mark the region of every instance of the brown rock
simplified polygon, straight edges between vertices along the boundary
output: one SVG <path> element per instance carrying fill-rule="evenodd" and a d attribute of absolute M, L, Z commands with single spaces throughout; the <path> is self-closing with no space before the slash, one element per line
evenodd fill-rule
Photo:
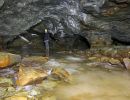
<path fill-rule="evenodd" d="M 129 69 L 130 69 L 130 59 L 128 58 L 124 58 L 123 61 L 125 65 L 126 68 Z"/>
<path fill-rule="evenodd" d="M 51 73 L 53 77 L 54 75 L 54 77 L 65 81 L 69 81 L 70 79 L 70 74 L 63 68 L 54 68 Z"/>
<path fill-rule="evenodd" d="M 0 52 L 0 68 L 4 68 L 19 62 L 21 61 L 21 56 L 9 53 L 6 53 Z"/>
<path fill-rule="evenodd" d="M 41 81 L 48 76 L 46 71 L 42 69 L 34 67 L 24 67 L 22 64 L 19 69 L 18 76 L 16 82 L 16 84 L 22 86 L 30 84 L 36 83 Z"/>

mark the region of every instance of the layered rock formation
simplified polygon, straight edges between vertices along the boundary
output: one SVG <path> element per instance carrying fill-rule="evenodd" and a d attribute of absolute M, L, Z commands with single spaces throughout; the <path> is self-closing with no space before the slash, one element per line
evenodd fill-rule
<path fill-rule="evenodd" d="M 61 45 L 65 45 L 65 48 L 74 48 L 78 49 L 84 48 L 82 49 L 90 48 L 90 46 L 94 47 L 95 45 L 98 46 L 108 46 L 112 44 L 112 40 L 130 44 L 129 43 L 130 41 L 129 42 L 130 34 L 129 36 L 130 28 L 129 30 L 130 25 L 129 21 L 130 17 L 129 4 L 130 0 L 54 0 L 56 1 L 48 0 L 18 0 L 20 1 L 14 0 L 0 0 L 0 2 L 2 2 L 0 6 L 1 7 L 0 12 L 0 34 L 6 43 L 17 38 L 20 34 L 25 36 L 26 37 L 32 39 L 31 34 L 34 33 L 38 34 L 41 38 L 43 35 L 44 29 L 48 29 L 52 35 L 51 39 L 53 47 L 51 48 L 56 48 L 57 43 Z M 80 47 L 79 44 L 84 44 Z M 40 39 L 39 37 L 38 40 Z"/>

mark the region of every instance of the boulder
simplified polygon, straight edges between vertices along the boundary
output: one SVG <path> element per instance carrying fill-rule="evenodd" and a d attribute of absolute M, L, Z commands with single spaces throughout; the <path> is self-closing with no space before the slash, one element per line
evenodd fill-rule
<path fill-rule="evenodd" d="M 54 78 L 57 79 L 66 81 L 70 81 L 70 75 L 68 71 L 67 71 L 63 68 L 57 68 L 59 67 L 52 69 L 51 73 Z"/>
<path fill-rule="evenodd" d="M 0 68 L 4 68 L 12 65 L 20 62 L 21 60 L 21 56 L 19 55 L 8 53 L 0 52 Z"/>
<path fill-rule="evenodd" d="M 33 67 L 26 67 L 23 65 L 21 65 L 19 69 L 19 71 L 17 75 L 17 77 L 16 84 L 20 86 L 24 86 L 30 84 L 36 83 L 41 81 L 48 76 L 46 71 L 40 68 L 35 67 L 37 68 Z"/>

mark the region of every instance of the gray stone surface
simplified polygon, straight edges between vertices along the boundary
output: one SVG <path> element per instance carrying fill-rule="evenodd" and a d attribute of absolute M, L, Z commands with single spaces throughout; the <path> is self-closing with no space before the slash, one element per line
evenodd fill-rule
<path fill-rule="evenodd" d="M 80 11 L 79 10 L 79 5 L 78 0 L 77 1 L 73 0 L 63 0 L 65 1 L 57 0 L 53 1 L 33 0 L 9 0 L 5 6 L 4 9 L 1 10 L 0 17 L 0 34 L 9 35 L 16 35 L 21 33 L 33 26 L 41 22 L 43 22 L 45 26 L 46 27 L 55 33 L 57 31 L 62 31 L 63 29 L 64 33 L 75 33 L 76 33 L 80 30 L 79 27 L 79 18 L 81 18 L 82 17 L 78 15 L 82 15 Z M 69 30 L 66 32 L 65 31 L 65 30 Z"/>
<path fill-rule="evenodd" d="M 92 13 L 97 12 L 95 13 L 100 13 L 100 8 L 104 5 L 107 0 L 81 0 L 81 2 L 82 8 L 85 13 Z"/>
<path fill-rule="evenodd" d="M 0 0 L 0 8 L 3 6 L 4 2 L 4 0 Z"/>
<path fill-rule="evenodd" d="M 81 36 L 85 38 L 91 43 L 95 43 L 94 40 L 98 37 L 104 38 L 103 41 L 106 40 L 106 44 L 110 44 L 111 41 L 110 38 L 118 38 L 119 41 L 123 39 L 119 37 L 127 36 L 126 40 L 124 38 L 124 42 L 130 39 L 129 30 L 130 26 L 129 21 L 130 17 L 130 13 L 129 8 L 125 8 L 128 10 L 123 10 L 123 12 L 113 16 L 107 17 L 100 16 L 100 11 L 104 5 L 109 1 L 107 0 L 6 0 L 4 6 L 2 3 L 2 6 L 0 10 L 0 34 L 1 36 L 6 38 L 5 41 L 13 40 L 15 38 L 20 34 L 30 34 L 27 31 L 34 33 L 37 32 L 43 35 L 44 29 L 46 28 L 53 34 L 54 38 L 58 39 L 60 43 L 61 42 L 63 41 L 65 45 L 70 45 L 76 38 L 75 34 Z M 110 1 L 117 5 L 115 2 L 127 2 L 127 0 L 108 0 Z M 116 23 L 121 22 L 122 24 L 118 24 Z M 114 29 L 113 30 L 113 26 L 117 28 Z M 128 27 L 127 29 L 124 27 Z M 124 33 L 126 34 L 128 35 L 124 35 Z M 2 0 L 0 0 L 1 3 Z"/>

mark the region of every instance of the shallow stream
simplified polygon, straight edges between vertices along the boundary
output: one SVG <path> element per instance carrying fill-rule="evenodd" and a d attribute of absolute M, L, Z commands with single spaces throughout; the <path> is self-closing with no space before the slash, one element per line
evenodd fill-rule
<path fill-rule="evenodd" d="M 68 85 L 62 85 L 58 87 L 58 90 L 56 90 L 57 94 L 57 96 L 60 98 L 57 100 L 129 100 L 130 96 L 130 77 L 130 73 L 129 72 L 125 70 L 115 69 L 110 69 L 98 67 L 92 67 L 94 66 L 88 67 L 85 60 L 82 60 L 84 59 L 80 57 L 74 58 L 76 57 L 67 56 L 69 57 L 64 57 L 64 59 L 68 59 L 67 67 L 65 68 L 71 69 L 70 72 L 74 71 L 75 69 L 75 73 L 73 76 L 72 74 L 73 80 L 72 84 Z"/>
<path fill-rule="evenodd" d="M 87 62 L 86 57 L 84 54 L 79 55 L 63 54 L 58 54 L 58 57 L 57 55 L 50 58 L 50 60 L 46 63 L 43 65 L 48 69 L 50 69 L 56 67 L 61 67 L 66 69 L 71 75 L 69 82 L 63 81 L 61 82 L 53 80 L 45 80 L 40 84 L 36 85 L 30 85 L 23 87 L 9 87 L 5 94 L 1 94 L 1 98 L 5 97 L 4 98 L 17 94 L 20 96 L 28 96 L 30 99 L 27 100 L 129 100 L 130 96 L 130 72 L 127 70 L 119 68 L 112 68 L 94 67 L 92 63 L 88 64 L 88 60 Z M 13 77 L 8 75 L 9 74 L 13 74 L 13 68 L 9 68 L 8 70 L 5 69 L 0 71 L 0 75 L 3 77 L 4 76 L 8 76 L 8 78 Z M 3 99 L 6 100 L 17 100 L 15 99 Z M 24 100 L 22 99 L 17 99 L 20 100 Z M 1 92 L 4 91 L 3 89 Z M 5 89 L 2 87 L 1 87 L 1 88 Z M 40 99 L 35 99 L 38 98 Z"/>

